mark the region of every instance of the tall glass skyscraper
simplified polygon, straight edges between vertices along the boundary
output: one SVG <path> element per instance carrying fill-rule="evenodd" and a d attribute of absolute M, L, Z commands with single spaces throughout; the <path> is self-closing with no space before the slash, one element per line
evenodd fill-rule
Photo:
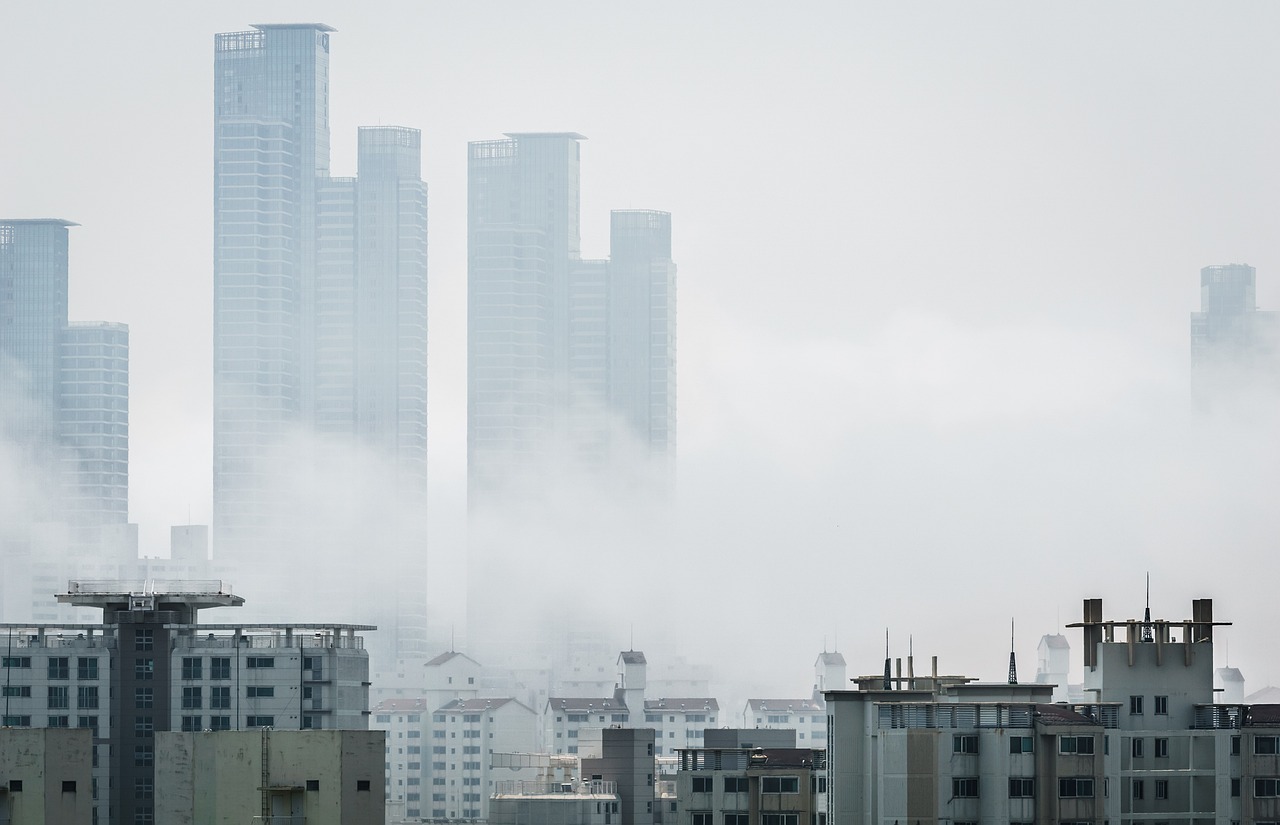
<path fill-rule="evenodd" d="M 1191 369 L 1193 401 L 1201 408 L 1210 408 L 1217 399 L 1256 389 L 1280 390 L 1280 313 L 1258 310 L 1256 298 L 1256 270 L 1247 263 L 1202 267 L 1200 279 L 1201 309 L 1191 314 Z"/>
<path fill-rule="evenodd" d="M 99 558 L 121 536 L 128 521 L 128 326 L 117 323 L 68 323 L 68 228 L 78 225 L 61 219 L 0 220 L 0 397 L 6 438 L 26 450 L 26 459 L 39 471 L 26 488 L 32 499 L 19 508 L 30 516 L 27 535 L 15 537 L 18 544 L 30 543 L 36 533 L 48 534 L 55 554 Z"/>
<path fill-rule="evenodd" d="M 617 469 L 616 454 L 626 441 L 663 463 L 670 463 L 675 446 L 675 266 L 671 259 L 671 222 L 669 213 L 631 210 L 612 213 L 611 257 L 603 261 L 580 257 L 580 135 L 573 133 L 513 133 L 498 141 L 471 142 L 469 149 L 469 231 L 468 450 L 470 487 L 474 495 L 521 483 L 567 452 L 573 462 L 603 470 Z"/>
<path fill-rule="evenodd" d="M 301 561 L 312 548 L 298 546 L 303 516 L 289 502 L 289 490 L 311 483 L 322 452 L 350 457 L 349 465 L 322 478 L 328 494 L 345 501 L 374 483 L 391 486 L 384 515 L 354 514 L 377 523 L 344 525 L 391 558 L 422 561 L 426 499 L 427 189 L 421 178 L 421 132 L 391 125 L 359 129 L 357 177 L 330 176 L 329 61 L 330 27 L 319 24 L 260 25 L 215 37 L 214 326 L 214 551 L 220 561 L 258 563 Z M 415 649 L 426 632 L 423 577 L 406 568 L 397 579 L 413 592 L 397 598 L 396 615 L 378 622 L 398 634 L 394 644 L 399 654 Z M 352 564 L 375 564 L 366 547 L 331 548 Z M 279 449 L 286 443 L 309 445 L 309 449 Z M 326 572 L 339 585 L 342 572 Z"/>

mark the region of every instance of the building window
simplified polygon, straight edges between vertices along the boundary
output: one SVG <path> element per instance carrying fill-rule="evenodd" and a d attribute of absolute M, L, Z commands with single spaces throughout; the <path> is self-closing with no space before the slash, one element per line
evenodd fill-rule
<path fill-rule="evenodd" d="M 141 800 L 149 800 L 154 798 L 154 789 L 153 780 L 148 777 L 137 777 L 134 781 L 135 788 L 134 793 L 134 798 Z"/>
<path fill-rule="evenodd" d="M 230 679 L 230 657 L 212 657 L 210 660 L 210 679 L 215 680 L 225 680 Z"/>
<path fill-rule="evenodd" d="M 183 687 L 182 708 L 187 709 L 199 709 L 203 707 L 202 688 L 198 687 Z"/>
<path fill-rule="evenodd" d="M 1168 800 L 1168 780 L 1159 779 L 1155 781 L 1155 798 L 1158 800 Z"/>
<path fill-rule="evenodd" d="M 77 699 L 78 708 L 83 709 L 95 709 L 99 708 L 98 686 L 78 686 Z"/>
<path fill-rule="evenodd" d="M 1033 737 L 1029 736 L 1011 736 L 1009 740 L 1010 742 L 1010 754 L 1033 753 Z"/>
<path fill-rule="evenodd" d="M 366 792 L 370 791 L 370 780 L 364 779 L 366 780 L 356 780 L 356 788 L 357 792 Z M 413 795 L 416 800 L 419 794 L 413 794 Z"/>
<path fill-rule="evenodd" d="M 1132 798 L 1135 800 L 1143 800 L 1145 797 L 1145 781 L 1140 779 L 1132 781 Z"/>
<path fill-rule="evenodd" d="M 270 727 L 274 727 L 274 716 L 267 716 L 260 715 L 256 716 L 246 716 L 246 727 L 251 728 Z"/>
<path fill-rule="evenodd" d="M 135 745 L 134 752 L 134 763 L 135 767 L 152 767 L 154 759 L 153 745 Z"/>
<path fill-rule="evenodd" d="M 135 660 L 135 679 L 139 681 L 152 680 L 153 678 L 155 667 L 153 658 L 140 658 Z"/>
<path fill-rule="evenodd" d="M 747 777 L 743 776 L 726 776 L 724 779 L 724 793 L 745 793 L 749 791 L 749 781 Z"/>
<path fill-rule="evenodd" d="M 202 717 L 198 716 L 183 716 L 181 723 L 181 730 L 187 732 L 201 731 L 201 721 Z"/>
<path fill-rule="evenodd" d="M 1154 738 L 1154 757 L 1159 758 L 1168 758 L 1168 746 L 1169 742 L 1168 738 L 1160 737 Z"/>
<path fill-rule="evenodd" d="M 1231 756 L 1237 756 L 1241 754 L 1241 736 L 1237 735 L 1231 737 Z"/>
<path fill-rule="evenodd" d="M 956 798 L 977 798 L 979 795 L 979 780 L 975 777 L 959 777 L 952 780 L 952 796 Z"/>
<path fill-rule="evenodd" d="M 27 669 L 31 668 L 31 656 L 14 657 L 8 656 L 1 659 L 0 666 L 6 669 Z"/>
<path fill-rule="evenodd" d="M 724 812 L 723 825 L 750 825 L 750 818 L 748 812 L 742 812 L 736 811 L 734 812 Z"/>
<path fill-rule="evenodd" d="M 1257 778 L 1255 781 L 1255 787 L 1254 796 L 1260 798 L 1271 798 L 1280 796 L 1280 778 Z"/>
<path fill-rule="evenodd" d="M 151 716 L 138 716 L 134 718 L 135 737 L 141 739 L 147 739 L 152 738 L 154 731 L 154 718 Z"/>
<path fill-rule="evenodd" d="M 0 726 L 7 727 L 31 727 L 31 719 L 30 715 L 4 715 L 0 721 Z"/>
<path fill-rule="evenodd" d="M 246 690 L 246 696 L 249 698 L 274 697 L 274 686 L 248 686 Z"/>
<path fill-rule="evenodd" d="M 1010 778 L 1009 783 L 1009 794 L 1010 798 L 1029 798 L 1034 797 L 1034 778 Z"/>
<path fill-rule="evenodd" d="M 154 629 L 142 628 L 135 631 L 135 651 L 152 651 L 154 647 Z"/>
<path fill-rule="evenodd" d="M 1274 736 L 1256 736 L 1253 741 L 1254 745 L 1253 751 L 1255 755 L 1274 755 L 1280 752 L 1280 737 Z"/>
<path fill-rule="evenodd" d="M 765 776 L 761 778 L 761 789 L 762 793 L 771 794 L 795 794 L 799 793 L 799 780 L 797 776 Z"/>
<path fill-rule="evenodd" d="M 1144 755 L 1144 740 L 1140 737 L 1134 737 L 1131 742 L 1131 754 L 1133 758 L 1142 758 Z"/>
<path fill-rule="evenodd" d="M 210 716 L 210 729 L 214 731 L 222 731 L 231 729 L 230 716 Z"/>
<path fill-rule="evenodd" d="M 69 727 L 69 716 L 63 715 L 48 716 L 48 727 L 53 728 L 65 728 Z"/>
<path fill-rule="evenodd" d="M 61 787 L 62 793 L 77 793 L 77 782 L 73 780 L 62 780 Z"/>
<path fill-rule="evenodd" d="M 66 686 L 49 686 L 47 689 L 47 705 L 49 709 L 65 709 L 69 707 L 69 688 Z"/>
<path fill-rule="evenodd" d="M 77 664 L 77 678 L 80 680 L 98 680 L 98 659 L 95 657 L 79 657 Z"/>
<path fill-rule="evenodd" d="M 1059 779 L 1059 798 L 1092 798 L 1094 794 L 1094 779 L 1085 777 L 1072 777 Z"/>
<path fill-rule="evenodd" d="M 708 811 L 691 811 L 692 825 L 714 825 L 712 812 Z"/>
<path fill-rule="evenodd" d="M 182 678 L 185 680 L 197 680 L 202 678 L 202 659 L 199 657 L 184 657 L 182 661 Z"/>
<path fill-rule="evenodd" d="M 1239 797 L 1241 794 L 1241 778 L 1231 778 L 1231 797 Z"/>
<path fill-rule="evenodd" d="M 1130 696 L 1130 715 L 1143 715 L 1143 696 L 1139 695 Z"/>
<path fill-rule="evenodd" d="M 65 680 L 69 679 L 69 657 L 49 657 L 47 665 L 47 678 L 51 680 Z"/>
<path fill-rule="evenodd" d="M 318 779 L 307 779 L 305 782 L 305 789 L 308 791 L 320 791 L 320 784 Z"/>
<path fill-rule="evenodd" d="M 975 734 L 956 734 L 953 738 L 953 753 L 968 754 L 978 754 L 978 736 Z"/>
<path fill-rule="evenodd" d="M 154 689 L 150 687 L 134 688 L 135 697 L 134 704 L 135 709 L 148 709 L 154 707 Z"/>
<path fill-rule="evenodd" d="M 230 709 L 230 688 L 225 686 L 221 687 L 216 686 L 210 688 L 210 709 Z"/>
<path fill-rule="evenodd" d="M 87 728 L 91 730 L 94 737 L 98 736 L 98 716 L 79 716 L 77 726 L 81 728 Z M 95 749 L 95 757 L 96 755 L 96 747 Z"/>
<path fill-rule="evenodd" d="M 692 793 L 711 793 L 713 788 L 712 783 L 713 781 L 711 776 L 692 776 Z"/>
<path fill-rule="evenodd" d="M 1061 736 L 1059 739 L 1060 753 L 1065 754 L 1076 754 L 1085 755 L 1094 753 L 1094 740 L 1092 736 Z"/>
<path fill-rule="evenodd" d="M 31 685 L 16 686 L 10 685 L 5 685 L 2 690 L 3 697 L 31 697 Z"/>
<path fill-rule="evenodd" d="M 798 814 L 792 813 L 766 813 L 761 815 L 761 825 L 798 825 Z"/>
<path fill-rule="evenodd" d="M 1154 704 L 1153 709 L 1154 715 L 1168 715 L 1168 696 L 1154 696 L 1153 699 Z"/>
<path fill-rule="evenodd" d="M 274 668 L 274 657 L 268 657 L 252 656 L 246 658 L 246 666 L 251 669 L 260 668 Z"/>

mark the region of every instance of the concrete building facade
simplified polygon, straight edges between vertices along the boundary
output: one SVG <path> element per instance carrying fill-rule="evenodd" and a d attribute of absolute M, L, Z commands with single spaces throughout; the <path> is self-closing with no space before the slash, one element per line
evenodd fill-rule
<path fill-rule="evenodd" d="M 0 823 L 7 825 L 45 825 L 50 822 L 65 825 L 88 825 L 95 821 L 94 810 L 97 788 L 92 773 L 93 755 L 92 734 L 89 730 L 58 728 L 27 729 L 0 727 Z"/>
<path fill-rule="evenodd" d="M 161 732 L 156 734 L 155 822 L 176 825 L 211 825 L 230 822 L 323 825 L 381 825 L 385 820 L 382 768 L 383 734 L 379 731 L 349 730 L 275 730 L 264 728 L 250 731 Z"/>
<path fill-rule="evenodd" d="M 98 822 L 134 824 L 155 816 L 155 733 L 165 731 L 241 730 L 265 727 L 293 729 L 367 729 L 368 658 L 358 633 L 373 627 L 337 624 L 241 625 L 197 624 L 199 610 L 244 603 L 220 582 L 75 582 L 59 599 L 75 606 L 101 609 L 100 624 L 50 625 L 2 624 L 6 654 L 0 662 L 5 726 L 28 728 L 82 728 L 91 731 Z"/>

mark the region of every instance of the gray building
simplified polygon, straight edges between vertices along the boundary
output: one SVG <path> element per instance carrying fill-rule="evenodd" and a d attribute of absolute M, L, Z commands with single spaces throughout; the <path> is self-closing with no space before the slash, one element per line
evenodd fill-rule
<path fill-rule="evenodd" d="M 45 825 L 50 822 L 65 825 L 89 825 L 94 819 L 94 800 L 97 795 L 95 780 L 91 776 L 92 754 L 92 733 L 82 729 L 25 729 L 0 727 L 0 823 L 7 825 Z"/>
<path fill-rule="evenodd" d="M 333 624 L 226 625 L 197 623 L 201 609 L 244 604 L 220 582 L 75 582 L 58 600 L 80 607 L 102 609 L 101 624 L 48 625 L 0 624 L 5 654 L 0 664 L 5 726 L 19 728 L 86 728 L 92 731 L 96 819 L 107 824 L 155 821 L 155 734 L 160 731 L 236 730 L 265 727 L 299 729 L 367 729 L 369 661 L 358 632 L 374 629 L 368 626 Z"/>
<path fill-rule="evenodd" d="M 1191 313 L 1190 327 L 1192 388 L 1194 401 L 1202 408 L 1212 407 L 1213 403 L 1260 386 L 1273 391 L 1280 387 L 1280 313 L 1259 310 L 1257 306 L 1255 268 L 1245 263 L 1203 267 L 1200 276 L 1201 311 Z"/>
<path fill-rule="evenodd" d="M 590 467 L 618 470 L 617 453 L 638 445 L 639 451 L 666 464 L 675 450 L 675 267 L 671 258 L 671 221 L 668 212 L 618 210 L 611 217 L 611 259 L 583 259 L 580 234 L 580 143 L 584 136 L 574 133 L 511 133 L 503 140 L 472 142 L 469 147 L 468 467 L 473 494 L 527 485 L 548 462 L 566 460 Z"/>
<path fill-rule="evenodd" d="M 354 557 L 344 543 L 371 536 L 398 558 L 396 582 L 381 607 L 387 657 L 423 656 L 425 647 L 426 331 L 427 191 L 421 179 L 419 130 L 393 126 L 360 128 L 356 178 L 330 175 L 329 58 L 331 28 L 321 24 L 281 24 L 216 35 L 214 69 L 214 552 L 220 560 L 284 566 L 316 547 L 301 547 L 294 525 L 307 522 L 280 482 L 317 473 L 323 462 L 341 462 L 323 477 L 336 496 L 354 501 L 371 488 L 385 493 L 359 510 L 349 530 L 313 537 L 332 544 L 337 558 Z M 313 434 L 302 454 L 289 453 L 289 464 L 270 454 L 294 435 Z M 354 569 L 332 573 L 339 579 L 361 574 Z"/>

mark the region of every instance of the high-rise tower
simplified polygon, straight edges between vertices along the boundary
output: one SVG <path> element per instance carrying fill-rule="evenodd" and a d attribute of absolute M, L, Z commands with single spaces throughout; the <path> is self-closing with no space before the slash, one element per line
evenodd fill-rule
<path fill-rule="evenodd" d="M 613 212 L 610 259 L 592 260 L 581 257 L 579 171 L 581 135 L 574 133 L 510 133 L 506 140 L 475 142 L 469 146 L 469 225 L 468 458 L 471 491 L 476 494 L 521 484 L 521 479 L 563 459 L 599 469 L 611 468 L 623 442 L 638 444 L 649 456 L 669 462 L 675 446 L 675 267 L 671 259 L 671 222 L 669 213 L 637 210 Z"/>
<path fill-rule="evenodd" d="M 366 555 L 371 548 L 401 561 L 400 585 L 378 623 L 392 631 L 397 654 L 416 649 L 425 633 L 425 583 L 410 568 L 424 561 L 426 489 L 426 311 L 427 189 L 421 178 L 421 132 L 391 125 L 359 129 L 357 177 L 330 176 L 329 53 L 330 27 L 319 24 L 261 25 L 215 37 L 215 293 L 214 552 L 224 562 L 248 561 L 313 577 L 307 586 L 334 587 L 365 565 L 370 579 L 380 559 Z M 343 503 L 342 513 L 316 512 L 312 489 Z M 297 564 L 321 551 L 352 569 Z M 332 515 L 334 523 L 313 524 Z"/>
<path fill-rule="evenodd" d="M 1272 389 L 1280 388 L 1280 314 L 1258 310 L 1256 299 L 1256 272 L 1254 267 L 1244 264 L 1202 267 L 1200 281 L 1201 309 L 1191 314 L 1191 369 L 1193 398 L 1203 409 L 1212 406 L 1214 399 L 1262 385 Z"/>

